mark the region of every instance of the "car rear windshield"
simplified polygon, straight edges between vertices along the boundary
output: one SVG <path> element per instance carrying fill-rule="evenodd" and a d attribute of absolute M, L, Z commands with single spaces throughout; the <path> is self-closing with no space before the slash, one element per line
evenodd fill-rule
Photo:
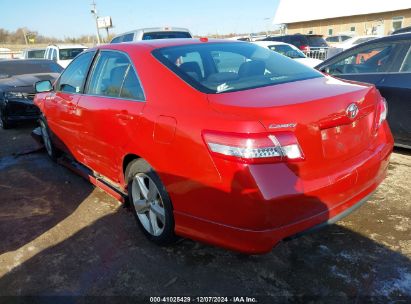
<path fill-rule="evenodd" d="M 293 59 L 298 58 L 305 58 L 306 56 L 300 51 L 295 49 L 288 45 L 269 45 L 268 47 L 269 49 L 278 53 L 282 55 L 284 55 Z"/>
<path fill-rule="evenodd" d="M 143 34 L 143 35 L 142 39 L 145 40 L 164 39 L 177 38 L 192 38 L 189 32 L 171 31 L 161 31 L 159 32 L 151 32 Z"/>
<path fill-rule="evenodd" d="M 0 78 L 4 78 L 11 77 L 17 75 L 27 74 L 42 73 L 60 73 L 63 68 L 55 62 L 46 60 L 31 61 L 21 60 L 16 60 L 14 61 L 8 61 L 0 62 Z"/>
<path fill-rule="evenodd" d="M 323 77 L 321 73 L 267 49 L 253 44 L 242 42 L 235 43 L 216 43 L 198 44 L 169 47 L 154 50 L 153 55 L 176 74 L 193 87 L 202 92 L 211 94 L 231 91 L 237 91 L 273 85 L 319 77 Z"/>
<path fill-rule="evenodd" d="M 308 41 L 308 45 L 311 47 L 326 47 L 328 46 L 325 40 L 320 36 L 306 36 L 306 37 Z"/>
<path fill-rule="evenodd" d="M 69 60 L 73 59 L 79 54 L 85 50 L 85 48 L 72 48 L 68 49 L 60 49 L 59 52 L 59 56 L 60 60 Z"/>

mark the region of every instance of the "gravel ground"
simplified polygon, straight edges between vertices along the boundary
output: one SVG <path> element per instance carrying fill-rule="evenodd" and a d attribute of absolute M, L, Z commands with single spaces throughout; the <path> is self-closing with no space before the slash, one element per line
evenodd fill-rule
<path fill-rule="evenodd" d="M 38 149 L 30 135 L 33 125 L 23 125 L 14 129 L 0 132 L 0 294 L 0 303 L 15 299 L 6 296 L 132 296 L 150 302 L 142 296 L 255 296 L 259 302 L 273 303 L 273 299 L 283 302 L 301 302 L 316 301 L 344 303 L 371 301 L 385 303 L 407 303 L 411 298 L 411 151 L 397 149 L 392 157 L 388 177 L 367 204 L 343 220 L 314 234 L 280 244 L 268 254 L 260 256 L 247 256 L 184 239 L 170 248 L 153 246 L 138 230 L 132 214 L 109 196 L 70 171 L 50 161 L 44 151 Z"/>

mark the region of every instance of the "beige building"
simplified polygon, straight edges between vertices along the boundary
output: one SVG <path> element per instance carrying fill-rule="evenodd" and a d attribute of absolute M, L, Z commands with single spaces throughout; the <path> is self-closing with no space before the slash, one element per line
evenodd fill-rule
<path fill-rule="evenodd" d="M 300 33 L 305 34 L 320 34 L 326 36 L 341 34 L 362 35 L 386 35 L 394 30 L 411 25 L 411 0 L 342 0 L 319 0 L 303 1 L 281 0 L 274 18 L 274 24 L 283 26 L 285 33 L 290 34 Z"/>

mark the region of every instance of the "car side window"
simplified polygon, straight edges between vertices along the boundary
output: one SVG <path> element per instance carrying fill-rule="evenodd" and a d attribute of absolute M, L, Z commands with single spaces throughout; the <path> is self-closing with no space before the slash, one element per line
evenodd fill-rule
<path fill-rule="evenodd" d="M 411 46 L 408 50 L 399 70 L 400 73 L 411 73 Z"/>
<path fill-rule="evenodd" d="M 134 35 L 134 33 L 130 33 L 125 35 L 124 36 L 122 42 L 129 42 L 133 41 Z"/>
<path fill-rule="evenodd" d="M 94 56 L 95 52 L 85 52 L 73 60 L 70 64 L 63 72 L 57 84 L 57 91 L 65 92 L 70 93 L 82 93 L 84 85 L 87 75 L 88 70 Z"/>
<path fill-rule="evenodd" d="M 327 73 L 334 75 L 345 74 L 355 74 L 374 73 L 393 72 L 393 59 L 397 49 L 398 49 L 398 44 L 392 43 L 379 43 L 377 44 L 373 44 L 361 47 L 349 52 L 344 56 L 338 56 L 338 59 L 327 66 L 323 70 Z"/>
<path fill-rule="evenodd" d="M 142 87 L 135 70 L 128 57 L 124 53 L 113 51 L 101 51 L 95 63 L 86 89 L 86 93 L 92 95 L 96 95 L 110 97 L 117 97 L 140 100 L 145 100 Z"/>
<path fill-rule="evenodd" d="M 117 37 L 112 40 L 111 43 L 120 43 L 121 41 L 121 36 L 119 37 Z"/>

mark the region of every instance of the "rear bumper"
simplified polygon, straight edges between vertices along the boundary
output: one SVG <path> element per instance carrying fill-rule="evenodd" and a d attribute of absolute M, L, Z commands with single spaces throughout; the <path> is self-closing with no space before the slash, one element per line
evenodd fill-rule
<path fill-rule="evenodd" d="M 296 223 L 276 229 L 257 231 L 228 226 L 218 223 L 208 221 L 181 213 L 175 212 L 175 219 L 179 224 L 176 233 L 182 236 L 193 238 L 204 242 L 247 254 L 263 254 L 271 251 L 274 246 L 283 240 L 288 240 L 296 238 L 305 234 L 314 232 L 328 225 L 333 224 L 345 217 L 363 205 L 369 198 L 377 186 L 377 185 L 368 189 L 355 198 L 321 214 L 308 218 Z M 330 214 L 333 217 L 329 218 Z"/>
<path fill-rule="evenodd" d="M 293 238 L 305 233 L 313 231 L 326 225 L 331 224 L 346 216 L 365 203 L 370 196 L 386 176 L 390 155 L 392 151 L 392 144 L 389 139 L 386 144 L 382 144 L 368 159 L 360 163 L 355 169 L 357 173 L 357 183 L 350 188 L 341 188 L 341 185 L 335 184 L 326 187 L 321 190 L 327 192 L 326 196 L 313 196 L 314 192 L 306 193 L 301 193 L 293 199 L 289 197 L 275 198 L 245 201 L 226 202 L 232 206 L 236 206 L 235 211 L 226 217 L 227 221 L 217 221 L 207 220 L 203 217 L 197 217 L 187 213 L 175 210 L 176 233 L 183 236 L 199 240 L 204 242 L 249 254 L 258 254 L 268 252 L 278 243 L 285 239 Z M 258 228 L 258 223 L 276 222 L 283 224 L 267 228 Z M 238 225 L 226 224 L 234 217 Z M 338 203 L 328 204 L 327 199 L 337 200 Z M 225 214 L 223 203 L 218 210 Z"/>

